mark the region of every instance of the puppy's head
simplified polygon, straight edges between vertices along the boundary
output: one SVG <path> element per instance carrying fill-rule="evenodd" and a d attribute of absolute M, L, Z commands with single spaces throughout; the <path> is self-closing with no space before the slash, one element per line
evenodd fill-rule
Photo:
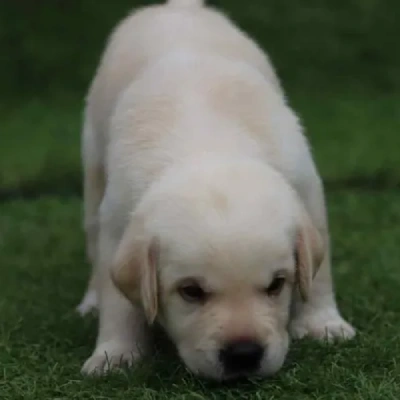
<path fill-rule="evenodd" d="M 181 357 L 190 370 L 201 375 L 221 380 L 252 374 L 267 376 L 279 370 L 283 363 L 289 346 L 288 326 L 292 292 L 298 289 L 304 301 L 309 294 L 313 278 L 322 259 L 323 249 L 321 238 L 294 193 L 277 174 L 255 168 L 235 171 L 215 171 L 207 178 L 200 174 L 177 185 L 170 185 L 156 191 L 137 210 L 127 228 L 117 252 L 112 274 L 116 286 L 133 302 L 140 302 L 150 323 L 158 319 L 176 345 Z"/>

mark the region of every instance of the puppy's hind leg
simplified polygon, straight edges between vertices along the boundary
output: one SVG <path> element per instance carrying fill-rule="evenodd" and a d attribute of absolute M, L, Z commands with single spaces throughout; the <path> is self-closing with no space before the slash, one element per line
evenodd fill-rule
<path fill-rule="evenodd" d="M 92 266 L 92 271 L 87 290 L 81 302 L 77 307 L 77 311 L 83 316 L 96 309 L 98 304 L 97 281 L 98 272 L 96 266 L 99 224 L 98 218 L 99 208 L 104 195 L 105 185 L 105 176 L 103 156 L 103 150 L 101 144 L 101 139 L 94 130 L 89 116 L 86 113 L 84 124 L 82 138 L 82 154 L 84 194 L 84 226 L 86 237 L 86 251 L 88 260 Z"/>
<path fill-rule="evenodd" d="M 98 291 L 96 282 L 97 278 L 96 268 L 93 265 L 91 275 L 88 286 L 84 295 L 81 301 L 77 307 L 76 306 L 76 311 L 83 317 L 91 312 L 98 310 Z"/>

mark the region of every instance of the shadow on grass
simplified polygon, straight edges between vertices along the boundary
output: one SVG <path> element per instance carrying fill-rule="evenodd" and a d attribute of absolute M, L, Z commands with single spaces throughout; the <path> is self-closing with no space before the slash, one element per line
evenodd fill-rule
<path fill-rule="evenodd" d="M 80 171 L 60 173 L 50 173 L 47 171 L 43 171 L 43 179 L 28 180 L 17 186 L 2 188 L 0 186 L 0 202 L 8 202 L 16 200 L 34 200 L 39 198 L 48 196 L 59 197 L 81 197 L 82 193 L 82 187 Z M 350 190 L 370 192 L 377 192 L 400 188 L 400 178 L 394 175 L 388 170 L 382 169 L 372 176 L 362 175 L 355 175 L 342 179 L 332 179 L 325 181 L 325 187 L 327 191 L 332 192 L 346 190 Z"/>

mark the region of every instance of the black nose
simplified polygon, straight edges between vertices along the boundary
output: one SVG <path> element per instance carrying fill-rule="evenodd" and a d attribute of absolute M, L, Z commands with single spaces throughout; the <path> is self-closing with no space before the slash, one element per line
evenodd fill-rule
<path fill-rule="evenodd" d="M 264 348 L 255 341 L 248 340 L 244 341 L 237 341 L 229 343 L 220 351 L 220 360 L 223 365 L 224 369 L 227 373 L 241 373 L 254 371 L 258 369 L 264 353 Z"/>

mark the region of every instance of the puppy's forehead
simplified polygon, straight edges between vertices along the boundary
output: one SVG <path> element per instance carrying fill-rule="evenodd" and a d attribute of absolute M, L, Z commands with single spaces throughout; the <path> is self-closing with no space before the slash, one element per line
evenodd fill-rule
<path fill-rule="evenodd" d="M 214 286 L 222 287 L 237 282 L 242 284 L 261 285 L 268 283 L 276 271 L 284 269 L 289 270 L 293 267 L 293 255 L 292 242 L 287 235 L 278 234 L 270 238 L 254 237 L 245 237 L 240 240 L 229 240 L 229 237 L 217 238 L 210 237 L 189 243 L 174 246 L 165 250 L 165 263 L 162 273 L 167 283 L 172 285 L 177 281 L 189 277 L 198 278 Z"/>
<path fill-rule="evenodd" d="M 288 193 L 277 191 L 275 187 L 268 188 L 251 185 L 246 192 L 229 188 L 220 190 L 214 187 L 211 198 L 209 187 L 199 193 L 195 192 L 181 202 L 170 203 L 170 208 L 176 212 L 164 212 L 155 229 L 163 246 L 162 257 L 163 269 L 167 266 L 163 279 L 175 280 L 188 277 L 204 276 L 210 279 L 253 281 L 259 279 L 266 281 L 273 272 L 288 265 L 293 258 L 295 234 L 297 229 L 296 210 L 292 197 Z"/>

